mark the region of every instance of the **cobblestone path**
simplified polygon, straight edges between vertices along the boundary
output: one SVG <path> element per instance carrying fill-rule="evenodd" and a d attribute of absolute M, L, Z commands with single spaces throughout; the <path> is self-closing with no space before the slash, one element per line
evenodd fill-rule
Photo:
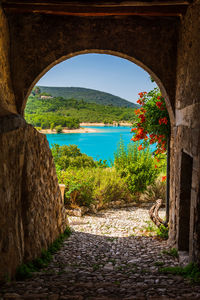
<path fill-rule="evenodd" d="M 192 285 L 181 277 L 172 275 L 165 275 L 158 271 L 161 266 L 176 266 L 179 264 L 178 259 L 162 252 L 167 249 L 166 241 L 160 241 L 152 236 L 151 227 L 149 223 L 148 210 L 145 208 L 128 208 L 126 209 L 115 209 L 103 211 L 94 216 L 76 217 L 70 217 L 70 222 L 73 229 L 73 234 L 65 241 L 61 250 L 55 255 L 53 260 L 46 269 L 41 272 L 34 274 L 32 278 L 24 281 L 8 283 L 1 288 L 0 293 L 0 299 L 48 299 L 52 300 L 63 299 L 91 300 L 116 299 L 200 299 L 200 286 Z"/>

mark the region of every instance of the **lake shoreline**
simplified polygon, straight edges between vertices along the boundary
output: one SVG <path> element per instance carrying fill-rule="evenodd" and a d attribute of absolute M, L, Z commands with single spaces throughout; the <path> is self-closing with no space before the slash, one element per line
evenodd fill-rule
<path fill-rule="evenodd" d="M 88 126 L 103 127 L 125 127 L 130 126 L 131 128 L 131 123 L 127 123 L 123 122 L 119 123 L 119 126 L 110 124 L 98 123 L 92 123 L 87 122 L 83 123 L 80 123 L 80 125 L 81 127 L 77 129 L 72 129 L 64 128 L 62 129 L 62 133 L 96 133 L 101 132 L 101 131 L 95 128 L 84 128 L 84 126 Z M 49 129 L 43 129 L 39 131 L 39 132 L 43 134 L 57 134 L 56 130 L 54 128 L 53 130 Z"/>
<path fill-rule="evenodd" d="M 100 132 L 99 130 L 91 128 L 83 128 L 81 127 L 77 129 L 70 129 L 64 128 L 62 129 L 62 133 L 95 133 Z M 53 130 L 49 129 L 43 129 L 39 131 L 40 133 L 45 134 L 57 134 L 56 130 L 54 128 Z"/>
<path fill-rule="evenodd" d="M 124 127 L 131 126 L 132 126 L 132 124 L 127 122 L 120 122 L 113 125 L 113 124 L 96 123 L 84 122 L 83 122 L 79 124 L 81 125 L 79 126 L 89 126 L 102 127 L 121 127 L 126 126 Z M 119 126 L 118 125 L 119 123 Z"/>

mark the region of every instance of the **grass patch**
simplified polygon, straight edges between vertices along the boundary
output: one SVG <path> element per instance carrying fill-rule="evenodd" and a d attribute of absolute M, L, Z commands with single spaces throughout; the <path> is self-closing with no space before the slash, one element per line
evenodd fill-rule
<path fill-rule="evenodd" d="M 100 264 L 94 264 L 93 267 L 93 271 L 99 270 L 100 266 Z"/>
<path fill-rule="evenodd" d="M 143 227 L 146 232 L 150 232 L 155 233 L 156 231 L 156 227 L 153 222 L 149 221 L 145 221 L 145 223 L 148 225 Z"/>
<path fill-rule="evenodd" d="M 165 254 L 166 254 L 175 258 L 178 258 L 178 252 L 176 248 L 172 248 L 169 250 L 163 250 L 162 253 Z"/>
<path fill-rule="evenodd" d="M 191 263 L 184 267 L 177 266 L 179 267 L 170 267 L 160 268 L 159 271 L 166 274 L 180 275 L 190 280 L 190 282 L 195 283 L 199 283 L 200 285 L 200 269 L 197 264 L 193 263 Z"/>
<path fill-rule="evenodd" d="M 157 236 L 161 238 L 162 239 L 163 239 L 167 240 L 168 238 L 168 229 L 169 231 L 168 227 L 166 227 L 163 225 L 162 225 L 157 229 L 156 230 Z"/>
<path fill-rule="evenodd" d="M 49 247 L 47 250 L 42 250 L 41 255 L 40 257 L 30 262 L 21 264 L 17 269 L 16 272 L 15 279 L 18 280 L 23 280 L 31 277 L 33 272 L 36 272 L 43 268 L 47 266 L 52 259 L 52 255 L 56 253 L 61 247 L 65 239 L 70 236 L 71 232 L 71 228 L 67 227 L 64 232 L 64 233 L 59 236 Z"/>
<path fill-rule="evenodd" d="M 152 233 L 156 234 L 156 236 L 162 239 L 168 239 L 168 228 L 163 225 L 162 224 L 159 228 L 155 226 L 155 224 L 151 221 L 146 221 L 147 226 L 144 226 L 143 229 L 148 233 Z"/>

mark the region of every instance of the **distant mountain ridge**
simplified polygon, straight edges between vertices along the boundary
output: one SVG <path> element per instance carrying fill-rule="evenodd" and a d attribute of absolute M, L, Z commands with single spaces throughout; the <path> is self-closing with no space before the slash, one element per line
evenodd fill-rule
<path fill-rule="evenodd" d="M 66 99 L 70 99 L 72 98 L 78 100 L 83 100 L 86 102 L 99 104 L 104 105 L 111 105 L 121 107 L 137 108 L 138 106 L 139 105 L 129 102 L 129 101 L 117 96 L 104 92 L 92 89 L 76 87 L 56 87 L 38 86 L 42 94 L 43 93 L 47 93 L 54 97 L 62 97 Z"/>

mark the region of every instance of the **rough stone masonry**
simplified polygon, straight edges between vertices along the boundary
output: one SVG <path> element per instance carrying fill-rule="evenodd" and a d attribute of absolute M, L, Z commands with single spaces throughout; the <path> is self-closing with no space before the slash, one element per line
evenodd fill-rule
<path fill-rule="evenodd" d="M 69 9 L 69 1 L 52 1 L 45 1 L 45 9 L 42 0 L 38 1 L 37 6 L 30 0 L 29 6 L 17 1 L 3 0 L 0 9 L 0 146 L 0 217 L 0 278 L 14 274 L 16 267 L 24 260 L 32 258 L 38 255 L 42 247 L 46 247 L 64 228 L 66 221 L 50 150 L 45 138 L 24 122 L 23 113 L 29 93 L 40 77 L 57 63 L 81 53 L 106 53 L 126 58 L 142 67 L 153 76 L 165 97 L 171 121 L 170 162 L 170 216 L 169 220 L 170 234 L 169 243 L 188 253 L 191 260 L 200 263 L 200 199 L 199 195 L 200 179 L 200 120 L 199 116 L 200 98 L 200 62 L 199 58 L 200 48 L 200 0 L 188 1 L 156 1 L 137 1 L 141 6 L 136 8 L 136 1 L 132 0 L 127 3 L 115 1 L 111 4 L 104 0 L 99 8 L 93 3 L 80 0 Z M 100 8 L 104 13 L 96 14 Z M 57 3 L 55 10 L 50 8 Z"/>

